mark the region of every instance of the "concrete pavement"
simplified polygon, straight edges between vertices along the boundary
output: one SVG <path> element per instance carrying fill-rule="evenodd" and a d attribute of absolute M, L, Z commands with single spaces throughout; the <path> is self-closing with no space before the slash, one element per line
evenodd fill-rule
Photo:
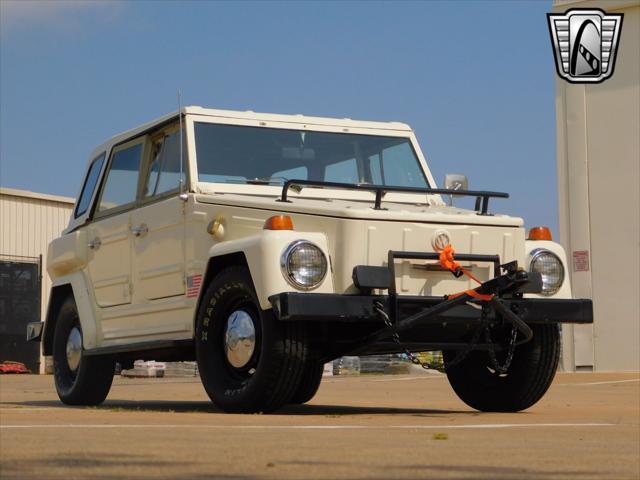
<path fill-rule="evenodd" d="M 116 379 L 105 405 L 95 408 L 64 407 L 57 399 L 51 376 L 0 376 L 0 478 L 93 478 L 225 479 L 338 478 L 352 479 L 369 478 L 451 478 L 522 479 L 589 478 L 640 479 L 640 381 L 638 373 L 624 374 L 558 374 L 549 392 L 539 403 L 527 411 L 515 414 L 479 413 L 467 407 L 455 395 L 444 376 L 436 374 L 413 376 L 326 377 L 317 396 L 307 405 L 289 407 L 271 415 L 228 415 L 215 410 L 197 379 Z"/>

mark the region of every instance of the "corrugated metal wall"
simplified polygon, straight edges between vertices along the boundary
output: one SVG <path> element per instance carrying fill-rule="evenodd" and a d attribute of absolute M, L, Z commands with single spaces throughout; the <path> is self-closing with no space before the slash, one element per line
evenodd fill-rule
<path fill-rule="evenodd" d="M 46 272 L 46 257 L 48 243 L 59 235 L 67 225 L 73 208 L 72 201 L 57 197 L 36 194 L 5 189 L 0 189 L 0 257 L 7 256 L 36 257 L 43 255 L 41 318 L 45 316 L 51 282 Z"/>

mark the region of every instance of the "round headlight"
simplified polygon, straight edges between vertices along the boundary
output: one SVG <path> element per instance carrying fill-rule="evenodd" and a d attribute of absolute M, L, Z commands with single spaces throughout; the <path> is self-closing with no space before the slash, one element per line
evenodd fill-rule
<path fill-rule="evenodd" d="M 559 290 L 563 283 L 565 272 L 564 267 L 558 256 L 548 250 L 542 249 L 537 249 L 532 252 L 531 257 L 530 270 L 534 272 L 539 272 L 542 276 L 542 290 L 541 295 L 553 295 Z"/>
<path fill-rule="evenodd" d="M 327 271 L 327 259 L 323 252 L 319 247 L 308 241 L 300 240 L 289 245 L 282 254 L 281 261 L 281 267 L 284 276 L 290 284 L 297 288 L 307 290 L 317 287 L 323 280 Z"/>

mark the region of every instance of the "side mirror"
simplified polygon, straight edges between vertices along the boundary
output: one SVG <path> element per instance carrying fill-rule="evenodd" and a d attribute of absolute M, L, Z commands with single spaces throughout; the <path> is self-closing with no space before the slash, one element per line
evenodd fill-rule
<path fill-rule="evenodd" d="M 468 190 L 468 180 L 466 176 L 462 174 L 446 174 L 444 182 L 444 188 L 452 191 L 459 190 Z M 455 196 L 453 193 L 449 196 Z"/>

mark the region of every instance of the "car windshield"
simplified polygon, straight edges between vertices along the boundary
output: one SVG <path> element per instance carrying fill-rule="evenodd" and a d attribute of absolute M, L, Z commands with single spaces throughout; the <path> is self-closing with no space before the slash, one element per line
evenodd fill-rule
<path fill-rule="evenodd" d="M 195 139 L 199 181 L 215 183 L 250 183 L 270 185 L 279 185 L 290 179 L 406 187 L 429 187 L 428 183 L 409 138 L 340 133 L 336 133 L 228 125 L 195 122 Z"/>

